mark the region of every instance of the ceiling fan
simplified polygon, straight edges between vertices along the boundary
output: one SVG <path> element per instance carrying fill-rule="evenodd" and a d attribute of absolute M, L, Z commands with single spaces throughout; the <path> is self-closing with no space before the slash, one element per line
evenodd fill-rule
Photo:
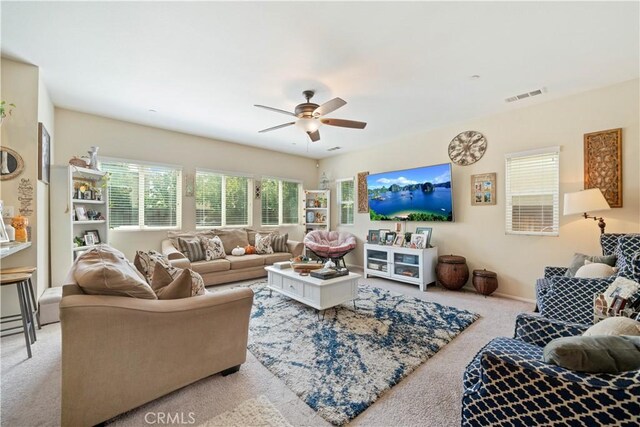
<path fill-rule="evenodd" d="M 254 104 L 254 106 L 292 116 L 297 117 L 296 121 L 291 122 L 258 131 L 263 133 L 287 127 L 295 124 L 304 130 L 309 136 L 312 142 L 320 141 L 319 127 L 323 124 L 333 126 L 360 129 L 364 129 L 367 123 L 363 122 L 341 119 L 325 118 L 321 117 L 330 113 L 345 105 L 346 101 L 337 97 L 321 105 L 310 102 L 315 93 L 313 90 L 305 90 L 302 95 L 306 98 L 306 102 L 300 104 L 295 107 L 294 113 L 287 111 L 267 106 Z"/>

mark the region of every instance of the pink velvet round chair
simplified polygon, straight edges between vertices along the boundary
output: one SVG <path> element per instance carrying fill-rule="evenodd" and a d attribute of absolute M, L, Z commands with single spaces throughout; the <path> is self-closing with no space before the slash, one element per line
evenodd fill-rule
<path fill-rule="evenodd" d="M 303 242 L 306 248 L 324 261 L 331 260 L 339 267 L 341 261 L 346 268 L 346 264 L 343 257 L 350 252 L 356 247 L 357 243 L 355 236 L 348 232 L 327 231 L 323 230 L 316 230 L 308 233 L 304 238 Z"/>

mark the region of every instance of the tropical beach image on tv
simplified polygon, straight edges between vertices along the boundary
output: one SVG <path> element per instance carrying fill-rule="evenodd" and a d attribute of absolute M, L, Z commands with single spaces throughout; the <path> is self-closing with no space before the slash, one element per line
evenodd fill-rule
<path fill-rule="evenodd" d="M 377 174 L 367 176 L 368 198 L 369 203 L 370 219 L 377 221 L 404 221 L 453 221 L 452 191 L 451 182 L 451 163 L 443 164 Z"/>

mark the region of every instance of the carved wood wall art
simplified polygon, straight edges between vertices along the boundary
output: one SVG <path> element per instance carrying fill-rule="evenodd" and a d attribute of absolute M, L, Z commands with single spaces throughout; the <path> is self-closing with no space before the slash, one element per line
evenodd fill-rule
<path fill-rule="evenodd" d="M 622 128 L 614 129 L 590 133 L 584 135 L 584 189 L 596 188 L 600 189 L 611 208 L 623 207 L 622 180 Z"/>
<path fill-rule="evenodd" d="M 357 174 L 358 201 L 358 213 L 369 213 L 368 196 L 367 180 L 366 178 L 369 174 L 369 172 L 362 172 Z"/>

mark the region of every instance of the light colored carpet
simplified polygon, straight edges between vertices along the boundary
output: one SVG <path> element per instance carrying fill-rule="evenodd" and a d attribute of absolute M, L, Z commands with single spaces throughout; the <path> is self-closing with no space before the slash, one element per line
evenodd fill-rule
<path fill-rule="evenodd" d="M 534 305 L 498 297 L 484 297 L 471 292 L 454 292 L 432 287 L 426 292 L 420 292 L 417 287 L 379 279 L 362 279 L 363 283 L 480 314 L 481 318 L 378 400 L 349 424 L 356 426 L 402 425 L 407 426 L 460 426 L 460 403 L 462 391 L 462 374 L 466 365 L 483 345 L 495 336 L 512 336 L 516 313 L 532 310 Z M 265 395 L 290 424 L 296 426 L 331 426 L 319 416 L 248 352 L 247 361 L 238 373 L 225 377 L 214 375 L 136 409 L 113 420 L 114 426 L 135 426 L 146 425 L 144 417 L 147 412 L 182 413 L 194 412 L 197 426 L 237 406 L 239 402 Z M 27 360 L 23 337 L 18 335 L 1 339 L 1 409 L 0 424 L 10 426 L 59 426 L 60 414 L 60 324 L 46 325 L 38 334 L 38 342 L 33 346 L 34 357 Z"/>
<path fill-rule="evenodd" d="M 280 427 L 292 427 L 291 425 L 273 405 L 266 396 L 260 396 L 254 399 L 249 399 L 245 401 L 232 410 L 225 412 L 202 424 L 200 427 L 216 427 L 239 426 L 257 426 Z"/>
<path fill-rule="evenodd" d="M 350 303 L 328 310 L 319 322 L 316 310 L 270 290 L 263 281 L 251 287 L 255 293 L 250 328 L 248 348 L 256 358 L 320 415 L 332 424 L 343 425 L 368 408 L 381 395 L 389 390 L 456 337 L 479 317 L 474 313 L 373 287 L 360 284 L 358 288 L 357 309 Z"/>

